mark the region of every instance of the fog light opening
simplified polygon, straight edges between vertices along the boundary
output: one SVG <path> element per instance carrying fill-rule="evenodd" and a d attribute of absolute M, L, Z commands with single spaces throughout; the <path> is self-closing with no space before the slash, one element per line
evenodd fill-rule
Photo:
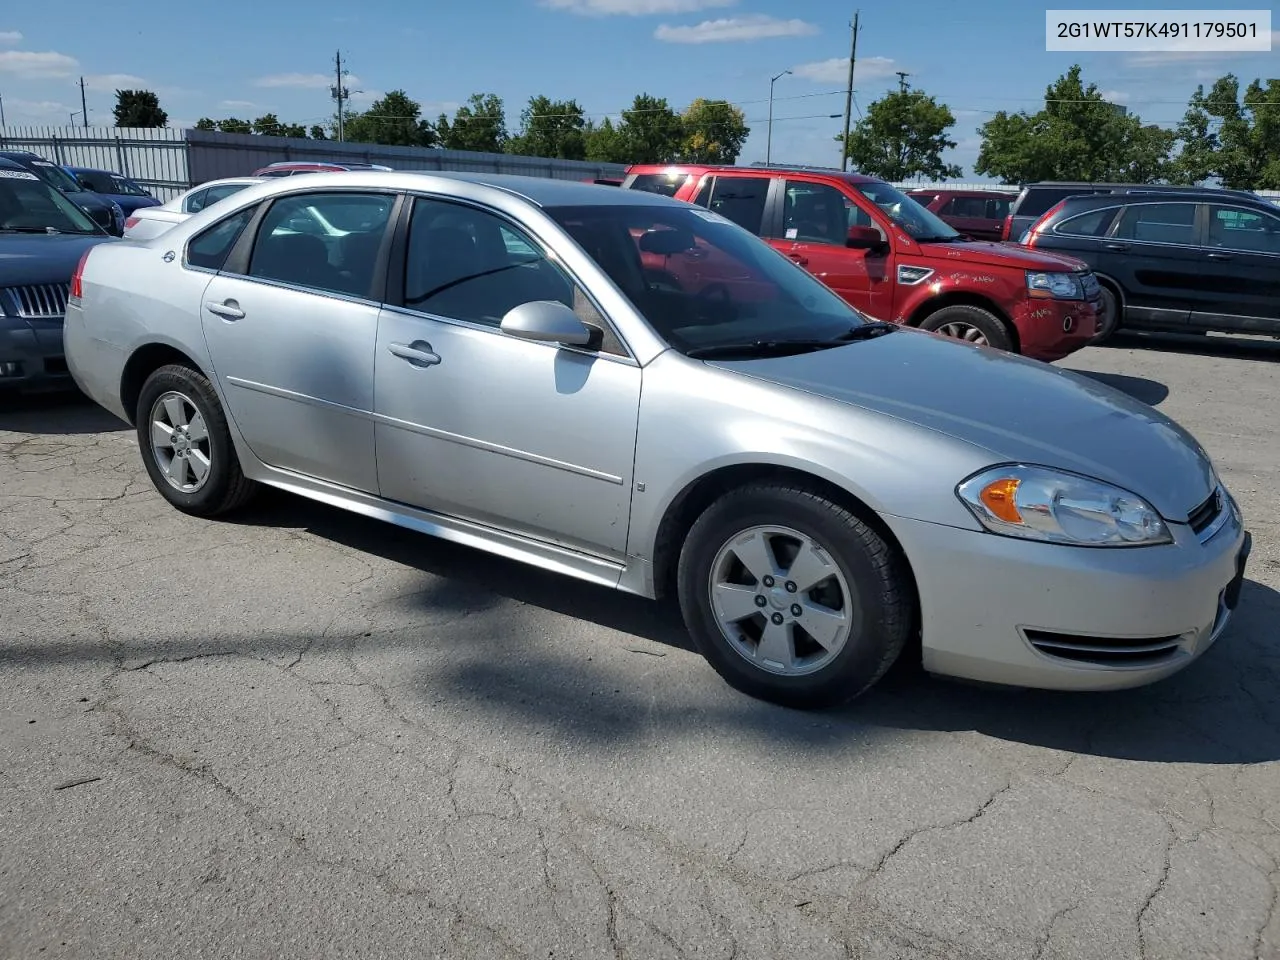
<path fill-rule="evenodd" d="M 15 361 L 0 361 L 0 377 L 17 377 L 22 375 L 22 366 L 21 362 Z"/>

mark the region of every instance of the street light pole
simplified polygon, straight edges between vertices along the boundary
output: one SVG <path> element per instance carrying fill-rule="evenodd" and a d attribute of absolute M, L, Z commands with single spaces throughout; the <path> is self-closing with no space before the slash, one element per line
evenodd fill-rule
<path fill-rule="evenodd" d="M 767 134 L 766 157 L 766 166 L 771 162 L 771 146 L 773 113 L 773 91 L 775 82 L 783 76 L 793 73 L 788 69 L 771 78 L 770 87 Z"/>

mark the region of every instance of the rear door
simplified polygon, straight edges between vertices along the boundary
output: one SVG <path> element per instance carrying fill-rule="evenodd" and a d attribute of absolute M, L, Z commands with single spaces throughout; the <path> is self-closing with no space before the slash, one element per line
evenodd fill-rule
<path fill-rule="evenodd" d="M 1114 277 L 1121 285 L 1125 298 L 1125 325 L 1177 330 L 1185 328 L 1192 309 L 1208 309 L 1215 297 L 1205 280 L 1203 269 L 1205 260 L 1200 244 L 1200 218 L 1202 205 L 1195 202 L 1169 200 L 1129 202 L 1124 204 L 1101 245 Z"/>
<path fill-rule="evenodd" d="M 1196 304 L 1189 319 L 1190 327 L 1230 332 L 1280 334 L 1280 218 L 1253 208 L 1226 204 L 1208 204 L 1205 244 L 1200 252 L 1201 263 L 1198 269 L 1209 296 Z"/>

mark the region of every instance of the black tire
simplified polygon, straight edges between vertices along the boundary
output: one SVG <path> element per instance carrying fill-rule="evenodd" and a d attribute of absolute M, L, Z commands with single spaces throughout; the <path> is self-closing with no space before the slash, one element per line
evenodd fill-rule
<path fill-rule="evenodd" d="M 818 709 L 854 699 L 880 679 L 900 655 L 914 628 L 914 586 L 904 559 L 894 547 L 855 514 L 810 489 L 781 483 L 761 483 L 738 488 L 712 504 L 696 521 L 687 536 L 679 559 L 677 575 L 681 611 L 694 643 L 720 676 L 735 688 L 754 697 L 794 708 Z M 850 627 L 843 648 L 815 672 L 798 676 L 780 675 L 755 664 L 737 650 L 718 624 L 711 600 L 712 568 L 720 548 L 739 534 L 755 526 L 783 526 L 812 539 L 833 559 L 849 586 Z"/>
<path fill-rule="evenodd" d="M 987 345 L 997 349 L 1008 351 L 1013 348 L 1013 338 L 1006 324 L 995 314 L 983 308 L 967 304 L 956 304 L 943 307 L 926 317 L 920 324 L 921 329 L 940 333 L 948 325 L 964 325 L 981 334 Z M 959 340 L 969 338 L 955 337 Z"/>
<path fill-rule="evenodd" d="M 1089 340 L 1089 345 L 1100 345 L 1109 339 L 1121 325 L 1121 305 L 1118 297 L 1107 285 L 1103 284 L 1099 286 L 1101 293 L 1102 315 L 1098 332 Z"/>
<path fill-rule="evenodd" d="M 137 438 L 145 467 L 157 491 L 177 509 L 196 516 L 211 517 L 229 512 L 247 503 L 258 490 L 258 485 L 244 476 L 229 431 L 225 414 L 210 381 L 201 373 L 181 364 L 171 364 L 159 368 L 148 377 L 140 392 L 135 415 Z M 199 413 L 206 427 L 209 468 L 207 478 L 199 489 L 189 492 L 179 489 L 168 479 L 152 445 L 152 410 L 158 400 L 170 391 L 182 394 Z"/>

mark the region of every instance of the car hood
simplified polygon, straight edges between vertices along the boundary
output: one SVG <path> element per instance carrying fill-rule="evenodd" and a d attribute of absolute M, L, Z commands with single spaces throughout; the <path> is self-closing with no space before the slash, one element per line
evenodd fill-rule
<path fill-rule="evenodd" d="M 1169 520 L 1182 521 L 1212 493 L 1217 478 L 1207 454 L 1185 429 L 1149 406 L 1093 378 L 1010 354 L 908 329 L 874 339 L 789 357 L 715 363 L 721 368 L 829 398 L 941 433 L 990 451 L 994 462 L 1019 462 L 1059 468 L 1113 483 L 1141 496 Z"/>
<path fill-rule="evenodd" d="M 986 241 L 971 241 L 951 243 L 922 243 L 918 245 L 926 256 L 947 260 L 954 263 L 963 257 L 963 262 L 995 267 L 1010 267 L 1023 270 L 1067 272 L 1089 268 L 1083 260 L 1063 254 L 1051 253 L 1014 244 Z"/>
<path fill-rule="evenodd" d="M 0 234 L 0 287 L 50 283 L 68 283 L 81 255 L 92 246 L 115 238 L 102 235 L 49 234 Z"/>

